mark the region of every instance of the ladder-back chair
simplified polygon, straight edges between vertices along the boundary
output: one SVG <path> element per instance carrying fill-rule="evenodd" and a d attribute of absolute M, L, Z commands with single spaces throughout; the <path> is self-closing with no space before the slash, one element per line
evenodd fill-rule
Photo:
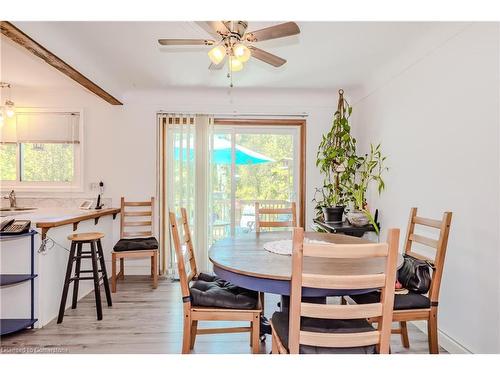
<path fill-rule="evenodd" d="M 258 234 L 261 230 L 261 228 L 271 228 L 288 227 L 293 228 L 297 226 L 296 207 L 296 202 L 291 202 L 289 208 L 282 204 L 261 204 L 257 201 L 255 204 L 255 229 Z M 291 219 L 287 221 L 278 221 L 279 215 L 290 215 Z M 263 216 L 265 220 L 261 220 Z"/>
<path fill-rule="evenodd" d="M 273 353 L 285 354 L 312 353 L 389 353 L 396 268 L 398 252 L 399 229 L 388 229 L 388 243 L 350 244 L 322 244 L 305 242 L 303 228 L 294 228 L 293 239 L 291 295 L 288 324 L 283 319 L 287 313 L 275 313 L 271 320 L 273 331 Z M 337 305 L 302 302 L 302 287 L 341 290 L 369 289 L 382 288 L 382 297 L 380 301 L 369 305 Z M 303 263 L 305 257 L 318 258 L 335 258 L 342 262 L 347 259 L 359 261 L 373 262 L 372 258 L 383 258 L 382 272 L 361 274 L 353 269 L 342 274 L 327 274 L 319 269 L 304 270 Z M 379 322 L 376 330 L 367 320 L 377 318 Z"/>
<path fill-rule="evenodd" d="M 399 322 L 399 329 L 393 329 L 393 333 L 400 334 L 402 343 L 405 348 L 410 347 L 407 326 L 408 321 L 427 320 L 429 352 L 433 354 L 439 354 L 437 317 L 438 313 L 439 295 L 450 228 L 452 216 L 452 212 L 444 212 L 441 221 L 417 216 L 417 208 L 411 208 L 407 230 L 404 252 L 407 256 L 426 261 L 432 266 L 432 278 L 429 291 L 426 295 L 410 292 L 406 294 L 396 294 L 392 321 Z M 358 303 L 369 303 L 378 298 L 377 292 L 364 295 L 350 296 L 348 300 Z M 414 232 L 417 226 L 430 230 L 438 230 L 437 239 L 430 238 Z M 434 249 L 434 256 L 430 257 L 421 254 L 415 248 L 415 244 L 423 245 L 428 248 Z"/>
<path fill-rule="evenodd" d="M 281 203 L 272 203 L 260 204 L 259 202 L 255 202 L 255 229 L 256 233 L 260 233 L 262 228 L 292 228 L 297 227 L 296 206 L 296 202 L 291 202 L 290 205 Z M 264 293 L 260 291 L 259 296 L 261 301 L 263 312 L 265 305 L 264 299 L 265 301 Z M 290 220 L 286 221 L 279 221 L 278 219 L 280 215 L 290 215 Z M 260 219 L 264 218 L 264 220 Z"/>
<path fill-rule="evenodd" d="M 210 334 L 250 332 L 250 345 L 254 354 L 259 352 L 259 328 L 261 309 L 256 294 L 254 298 L 255 307 L 246 309 L 242 308 L 226 308 L 206 306 L 196 306 L 195 293 L 204 294 L 199 290 L 194 290 L 197 281 L 206 282 L 212 289 L 212 296 L 217 295 L 217 287 L 223 288 L 226 282 L 210 275 L 199 273 L 197 268 L 193 244 L 189 227 L 186 209 L 181 208 L 182 223 L 184 235 L 185 252 L 183 250 L 178 228 L 176 216 L 173 212 L 169 213 L 170 224 L 172 233 L 172 238 L 177 261 L 182 296 L 184 317 L 182 353 L 187 354 L 194 348 L 196 336 L 200 334 Z M 198 321 L 246 321 L 250 323 L 250 327 L 206 328 L 198 328 Z"/>
<path fill-rule="evenodd" d="M 158 259 L 159 247 L 157 239 L 154 236 L 154 197 L 149 201 L 133 202 L 127 201 L 121 196 L 120 238 L 120 239 L 114 247 L 112 254 L 112 293 L 116 292 L 117 278 L 124 279 L 125 270 L 124 259 L 151 258 L 151 273 L 153 288 L 157 288 L 158 282 Z M 118 259 L 120 263 L 120 270 L 118 275 L 116 271 L 116 263 Z"/>

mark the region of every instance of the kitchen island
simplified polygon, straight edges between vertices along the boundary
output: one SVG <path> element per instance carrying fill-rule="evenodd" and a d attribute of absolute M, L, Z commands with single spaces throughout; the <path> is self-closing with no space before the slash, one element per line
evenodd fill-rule
<path fill-rule="evenodd" d="M 57 316 L 64 280 L 70 242 L 66 237 L 75 231 L 82 232 L 103 232 L 105 236 L 102 241 L 107 269 L 111 267 L 111 252 L 114 244 L 113 233 L 113 220 L 120 211 L 120 208 L 104 208 L 100 210 L 83 210 L 76 208 L 42 208 L 34 210 L 17 212 L 4 211 L 2 220 L 9 219 L 30 220 L 32 229 L 38 233 L 35 237 L 35 272 L 38 276 L 35 286 L 35 315 L 38 320 L 35 327 L 39 328 L 45 325 Z M 12 240 L 6 240 L 1 242 L 0 261 L 0 274 L 16 274 L 25 273 L 30 263 L 27 250 L 30 246 L 29 237 Z M 30 307 L 25 296 L 30 294 L 29 284 L 6 286 L 0 289 L 0 297 L 2 301 L 0 313 L 2 318 L 25 316 L 29 315 Z M 78 300 L 93 290 L 93 281 L 81 281 Z M 90 269 L 90 265 L 82 261 L 82 269 Z M 67 307 L 71 306 L 68 300 Z"/>

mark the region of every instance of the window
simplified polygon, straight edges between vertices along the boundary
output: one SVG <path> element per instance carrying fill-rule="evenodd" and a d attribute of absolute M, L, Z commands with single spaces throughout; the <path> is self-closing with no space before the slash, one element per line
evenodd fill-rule
<path fill-rule="evenodd" d="M 253 231 L 255 222 L 255 201 L 267 207 L 274 206 L 288 206 L 290 202 L 295 201 L 298 205 L 301 199 L 299 191 L 299 143 L 300 129 L 295 126 L 275 126 L 264 124 L 257 124 L 248 126 L 233 124 L 229 120 L 223 125 L 218 125 L 213 133 L 213 139 L 214 149 L 212 153 L 210 194 L 211 198 L 212 229 L 210 243 L 228 236 Z M 225 158 L 220 158 L 220 148 L 225 146 Z M 278 219 L 286 222 L 286 216 Z"/>
<path fill-rule="evenodd" d="M 17 144 L 9 143 L 2 143 L 0 146 L 0 175 L 2 181 L 16 181 L 17 177 Z"/>
<path fill-rule="evenodd" d="M 0 150 L 0 176 L 4 187 L 25 190 L 52 190 L 77 189 L 81 188 L 80 158 L 81 146 L 80 142 L 81 134 L 80 114 L 76 112 L 23 112 L 19 111 L 15 117 L 5 122 L 2 127 Z"/>

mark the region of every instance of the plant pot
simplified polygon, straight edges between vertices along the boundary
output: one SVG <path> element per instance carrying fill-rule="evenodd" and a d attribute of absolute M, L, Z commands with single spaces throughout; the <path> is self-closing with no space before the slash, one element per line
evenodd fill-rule
<path fill-rule="evenodd" d="M 347 219 L 351 225 L 357 227 L 361 227 L 365 226 L 369 224 L 369 220 L 365 213 L 363 211 L 357 210 L 352 210 L 346 213 L 346 215 Z"/>
<path fill-rule="evenodd" d="M 326 222 L 342 222 L 343 220 L 344 206 L 338 206 L 334 207 L 323 207 L 322 209 L 325 223 Z"/>

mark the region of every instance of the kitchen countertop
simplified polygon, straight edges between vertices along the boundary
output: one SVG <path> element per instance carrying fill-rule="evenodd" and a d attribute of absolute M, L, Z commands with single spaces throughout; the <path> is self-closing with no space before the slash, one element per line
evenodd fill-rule
<path fill-rule="evenodd" d="M 1 212 L 3 213 L 2 220 L 9 218 L 27 220 L 31 220 L 34 224 L 43 223 L 51 223 L 53 224 L 62 221 L 80 218 L 84 220 L 86 216 L 98 214 L 101 216 L 120 213 L 120 208 L 104 208 L 100 210 L 85 210 L 77 208 L 67 208 L 55 207 L 53 208 L 39 208 L 32 210 L 12 212 L 6 211 Z"/>
<path fill-rule="evenodd" d="M 8 213 L 8 216 L 2 217 L 2 221 L 9 218 L 16 219 L 28 220 L 32 221 L 32 225 L 42 229 L 42 239 L 50 228 L 73 224 L 73 231 L 77 230 L 78 223 L 85 220 L 95 219 L 96 225 L 100 217 L 104 216 L 111 215 L 115 218 L 117 214 L 121 212 L 120 208 L 105 208 L 98 210 L 84 210 L 77 208 L 40 208 L 35 210 L 12 212 L 4 211 L 4 213 Z"/>

